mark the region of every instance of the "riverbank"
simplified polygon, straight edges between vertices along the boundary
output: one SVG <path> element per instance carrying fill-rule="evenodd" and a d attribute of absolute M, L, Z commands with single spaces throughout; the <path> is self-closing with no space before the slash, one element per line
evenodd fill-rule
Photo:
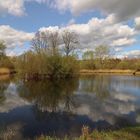
<path fill-rule="evenodd" d="M 83 75 L 89 74 L 87 75 L 92 74 L 90 75 L 99 74 L 113 74 L 128 75 L 140 75 L 140 71 L 132 70 L 127 70 L 113 69 L 104 69 L 94 70 L 82 69 L 81 71 L 80 69 L 80 74 Z"/>
<path fill-rule="evenodd" d="M 7 75 L 15 73 L 15 70 L 7 68 L 0 68 L 0 76 L 5 75 Z"/>
<path fill-rule="evenodd" d="M 42 137 L 35 139 L 38 140 L 72 140 L 70 139 L 75 140 L 139 140 L 140 138 L 140 127 L 131 127 L 127 128 L 124 128 L 120 130 L 110 131 L 105 132 L 104 130 L 104 132 L 100 132 L 96 130 L 89 134 L 88 128 L 87 130 L 86 128 L 82 129 L 82 135 L 78 138 L 71 138 L 65 137 L 64 139 L 54 138 L 56 137 L 52 138 L 54 137 L 40 136 Z"/>

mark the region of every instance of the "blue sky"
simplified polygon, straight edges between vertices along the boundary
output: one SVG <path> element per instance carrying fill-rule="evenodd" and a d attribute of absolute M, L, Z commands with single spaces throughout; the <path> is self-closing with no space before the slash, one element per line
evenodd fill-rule
<path fill-rule="evenodd" d="M 57 9 L 53 9 L 48 6 L 45 4 L 39 4 L 35 2 L 31 2 L 29 3 L 25 3 L 26 15 L 21 17 L 10 15 L 8 14 L 1 17 L 1 19 L 0 24 L 3 25 L 3 24 L 5 25 L 7 24 L 16 29 L 21 30 L 28 32 L 36 32 L 40 27 L 57 26 L 62 26 L 67 25 L 70 20 L 73 19 L 77 22 L 75 23 L 85 23 L 90 19 L 94 17 L 102 17 L 100 13 L 98 12 L 89 12 L 85 14 L 77 15 L 79 16 L 73 15 L 68 11 L 62 13 L 58 12 L 58 10 Z"/>
<path fill-rule="evenodd" d="M 106 3 L 99 0 L 79 1 L 81 0 L 51 0 L 53 1 L 45 0 L 6 0 L 0 3 L 0 39 L 5 41 L 7 45 L 7 55 L 17 55 L 22 53 L 30 48 L 30 42 L 33 37 L 35 32 L 39 30 L 52 30 L 56 30 L 56 25 L 59 31 L 67 28 L 76 32 L 79 36 L 81 43 L 81 52 L 88 50 L 94 50 L 95 47 L 99 45 L 104 44 L 115 48 L 118 57 L 126 56 L 130 56 L 139 57 L 140 55 L 140 8 L 136 5 L 140 4 L 140 1 L 136 0 L 123 0 L 123 2 L 120 0 L 115 0 L 114 3 L 110 0 L 106 0 Z"/>

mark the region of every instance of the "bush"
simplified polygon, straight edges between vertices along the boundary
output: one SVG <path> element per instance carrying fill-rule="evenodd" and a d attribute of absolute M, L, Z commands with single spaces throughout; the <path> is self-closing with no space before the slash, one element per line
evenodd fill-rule
<path fill-rule="evenodd" d="M 31 52 L 29 52 L 23 56 L 19 59 L 18 60 L 18 68 L 20 72 L 20 73 L 25 75 L 29 78 L 33 78 L 37 77 L 39 78 L 43 77 L 54 78 L 63 78 L 72 77 L 76 75 L 78 73 L 79 67 L 77 60 L 72 56 L 62 56 L 58 54 L 56 55 L 50 55 L 50 56 L 46 54 L 38 54 Z"/>
<path fill-rule="evenodd" d="M 136 69 L 135 65 L 136 64 L 130 61 L 124 60 L 122 60 L 117 66 L 118 69 L 123 69 L 121 70 L 130 69 Z"/>
<path fill-rule="evenodd" d="M 13 64 L 7 56 L 1 56 L 0 59 L 0 67 L 5 67 L 10 69 L 14 69 L 14 65 Z"/>
<path fill-rule="evenodd" d="M 98 59 L 84 60 L 80 60 L 80 68 L 83 69 L 87 69 L 91 70 L 98 69 L 118 69 L 127 70 L 125 69 L 138 70 L 139 72 L 140 68 L 140 59 L 121 59 L 123 60 L 119 59 L 108 59 L 110 58 L 102 60 Z"/>
<path fill-rule="evenodd" d="M 80 62 L 81 68 L 82 69 L 89 69 L 93 70 L 96 69 L 95 62 L 94 60 L 84 60 Z"/>
<path fill-rule="evenodd" d="M 51 56 L 47 57 L 45 65 L 45 74 L 50 78 L 64 78 L 76 76 L 74 75 L 77 74 L 79 69 L 78 63 L 76 59 L 75 58 L 71 56 L 65 57 L 59 56 L 61 55 L 57 55 L 55 56 Z"/>

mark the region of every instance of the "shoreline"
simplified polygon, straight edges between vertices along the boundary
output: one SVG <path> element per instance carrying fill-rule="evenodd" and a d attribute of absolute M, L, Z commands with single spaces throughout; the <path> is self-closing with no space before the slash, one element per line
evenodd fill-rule
<path fill-rule="evenodd" d="M 132 70 L 127 69 L 129 70 L 114 69 L 109 70 L 111 69 L 103 69 L 93 70 L 83 69 L 81 70 L 80 71 L 80 75 L 96 75 L 94 74 L 98 75 L 96 74 L 103 75 L 101 74 L 106 75 L 129 75 L 140 76 L 140 71 Z"/>
<path fill-rule="evenodd" d="M 140 76 L 140 71 L 133 70 L 129 70 L 128 68 L 128 70 L 114 69 L 102 69 L 92 70 L 86 69 L 82 69 L 79 71 L 79 75 L 129 75 L 136 76 Z M 11 70 L 7 68 L 0 68 L 0 76 L 10 75 L 16 73 L 16 72 L 15 70 Z"/>
<path fill-rule="evenodd" d="M 35 140 L 72 140 L 70 139 L 79 140 L 139 140 L 140 134 L 139 135 L 140 127 L 138 126 L 130 127 L 122 128 L 118 130 L 114 130 L 104 131 L 93 130 L 91 133 L 90 130 L 88 126 L 84 126 L 82 129 L 82 134 L 78 137 L 69 137 L 65 136 L 64 138 L 58 138 L 54 136 L 55 137 L 51 136 L 53 137 L 42 135 Z"/>
<path fill-rule="evenodd" d="M 9 75 L 10 75 L 16 72 L 15 71 L 15 70 L 7 68 L 0 68 L 0 76 Z"/>

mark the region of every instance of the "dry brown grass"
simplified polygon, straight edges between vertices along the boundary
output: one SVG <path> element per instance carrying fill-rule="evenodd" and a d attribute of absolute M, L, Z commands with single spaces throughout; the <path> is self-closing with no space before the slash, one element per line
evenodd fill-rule
<path fill-rule="evenodd" d="M 140 71 L 135 73 L 137 74 L 135 75 L 140 75 Z"/>
<path fill-rule="evenodd" d="M 0 75 L 6 74 L 10 74 L 11 72 L 11 70 L 7 68 L 0 68 Z"/>
<path fill-rule="evenodd" d="M 104 69 L 94 70 L 82 69 L 81 71 L 80 69 L 80 74 L 119 74 L 130 75 L 134 75 L 132 74 L 136 71 L 134 70 L 129 70 L 128 68 L 128 70 L 114 69 L 109 70 L 111 69 Z M 140 75 L 140 72 L 136 72 L 136 75 Z"/>
<path fill-rule="evenodd" d="M 16 72 L 14 69 L 4 68 L 5 67 L 1 68 L 0 69 L 0 76 L 5 75 L 7 75 L 12 74 Z"/>

